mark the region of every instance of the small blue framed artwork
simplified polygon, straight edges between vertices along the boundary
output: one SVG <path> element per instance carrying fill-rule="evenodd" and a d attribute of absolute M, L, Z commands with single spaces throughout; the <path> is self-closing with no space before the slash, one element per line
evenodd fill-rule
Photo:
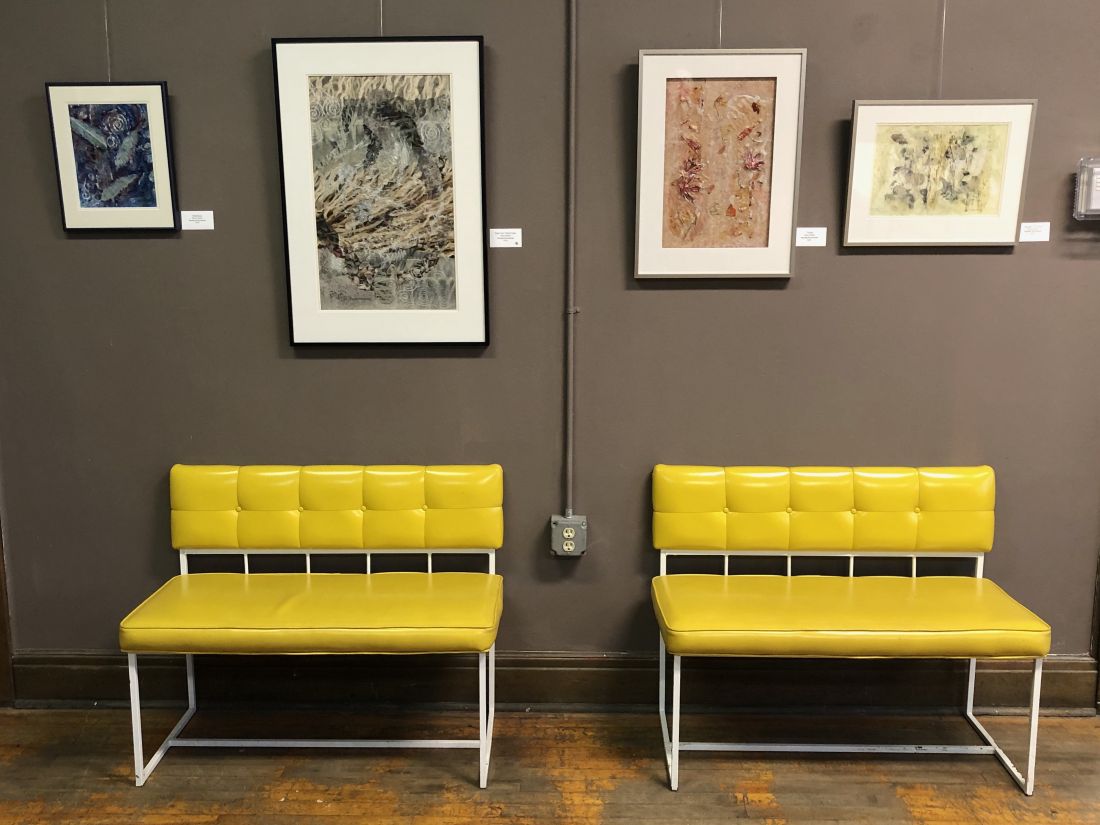
<path fill-rule="evenodd" d="M 143 230 L 179 230 L 179 216 L 172 164 L 166 82 L 144 83 L 46 83 L 46 88 L 64 227 L 66 231 Z"/>

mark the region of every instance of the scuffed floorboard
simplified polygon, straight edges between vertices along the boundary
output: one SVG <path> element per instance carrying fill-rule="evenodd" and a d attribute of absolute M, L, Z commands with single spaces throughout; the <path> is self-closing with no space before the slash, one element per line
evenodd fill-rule
<path fill-rule="evenodd" d="M 1096 719 L 1045 718 L 1041 721 L 1036 796 L 1025 798 L 994 758 L 982 756 L 838 756 L 683 754 L 680 792 L 668 791 L 656 715 L 498 713 L 489 789 L 476 788 L 476 751 L 386 751 L 172 750 L 143 788 L 133 787 L 128 712 L 117 710 L 0 710 L 0 825 L 35 823 L 94 825 L 279 825 L 302 822 L 407 825 L 648 823 L 706 825 L 742 820 L 759 824 L 826 823 L 941 825 L 948 823 L 1100 823 L 1100 721 Z M 374 715 L 316 711 L 199 711 L 189 735 L 473 737 L 472 715 L 454 712 L 390 712 Z M 688 716 L 684 723 L 684 738 L 877 742 L 973 742 L 973 736 L 959 719 L 934 718 Z M 988 723 L 1012 754 L 1019 754 L 1027 730 L 1023 719 L 997 718 Z M 171 711 L 146 712 L 148 752 L 175 721 Z"/>

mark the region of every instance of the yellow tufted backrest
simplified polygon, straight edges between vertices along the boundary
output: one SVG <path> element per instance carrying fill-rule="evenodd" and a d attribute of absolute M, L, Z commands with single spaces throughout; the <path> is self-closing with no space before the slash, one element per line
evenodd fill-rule
<path fill-rule="evenodd" d="M 995 483 L 991 466 L 923 468 L 885 467 L 722 467 L 657 465 L 653 472 L 653 532 L 655 548 L 708 551 L 824 551 L 975 552 L 991 550 L 993 540 Z"/>
<path fill-rule="evenodd" d="M 411 466 L 399 465 L 359 466 L 264 466 L 174 465 L 170 475 L 172 545 L 176 548 L 273 549 L 277 548 L 336 549 L 498 549 L 503 543 L 503 474 L 500 465 Z"/>

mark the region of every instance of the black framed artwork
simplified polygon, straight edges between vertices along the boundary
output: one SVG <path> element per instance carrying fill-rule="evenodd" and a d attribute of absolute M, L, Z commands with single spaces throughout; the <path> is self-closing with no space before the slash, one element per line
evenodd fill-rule
<path fill-rule="evenodd" d="M 275 39 L 273 46 L 292 344 L 338 344 L 487 343 L 486 233 L 483 137 L 482 41 L 480 37 L 380 38 Z"/>
<path fill-rule="evenodd" d="M 178 230 L 179 215 L 173 171 L 166 82 L 131 83 L 109 83 L 46 83 L 46 90 L 64 228 L 68 231 L 95 230 Z"/>

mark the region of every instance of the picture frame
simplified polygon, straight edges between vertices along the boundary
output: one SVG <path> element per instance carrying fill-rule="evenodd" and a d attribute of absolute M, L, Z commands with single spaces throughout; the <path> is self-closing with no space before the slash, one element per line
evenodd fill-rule
<path fill-rule="evenodd" d="M 790 277 L 793 266 L 807 49 L 760 49 L 641 50 L 639 56 L 637 211 L 635 278 L 671 278 Z"/>
<path fill-rule="evenodd" d="M 167 83 L 162 82 L 48 82 L 45 86 L 63 226 L 66 231 L 179 230 L 180 220 L 173 164 Z"/>
<path fill-rule="evenodd" d="M 272 45 L 284 221 L 291 344 L 488 344 L 487 233 L 484 172 L 483 39 L 479 36 L 443 37 L 317 38 L 275 38 Z"/>
<path fill-rule="evenodd" d="M 934 100 L 854 101 L 850 167 L 844 238 L 844 246 L 1007 246 L 1016 244 L 1037 107 L 1035 99 L 1011 100 Z"/>

